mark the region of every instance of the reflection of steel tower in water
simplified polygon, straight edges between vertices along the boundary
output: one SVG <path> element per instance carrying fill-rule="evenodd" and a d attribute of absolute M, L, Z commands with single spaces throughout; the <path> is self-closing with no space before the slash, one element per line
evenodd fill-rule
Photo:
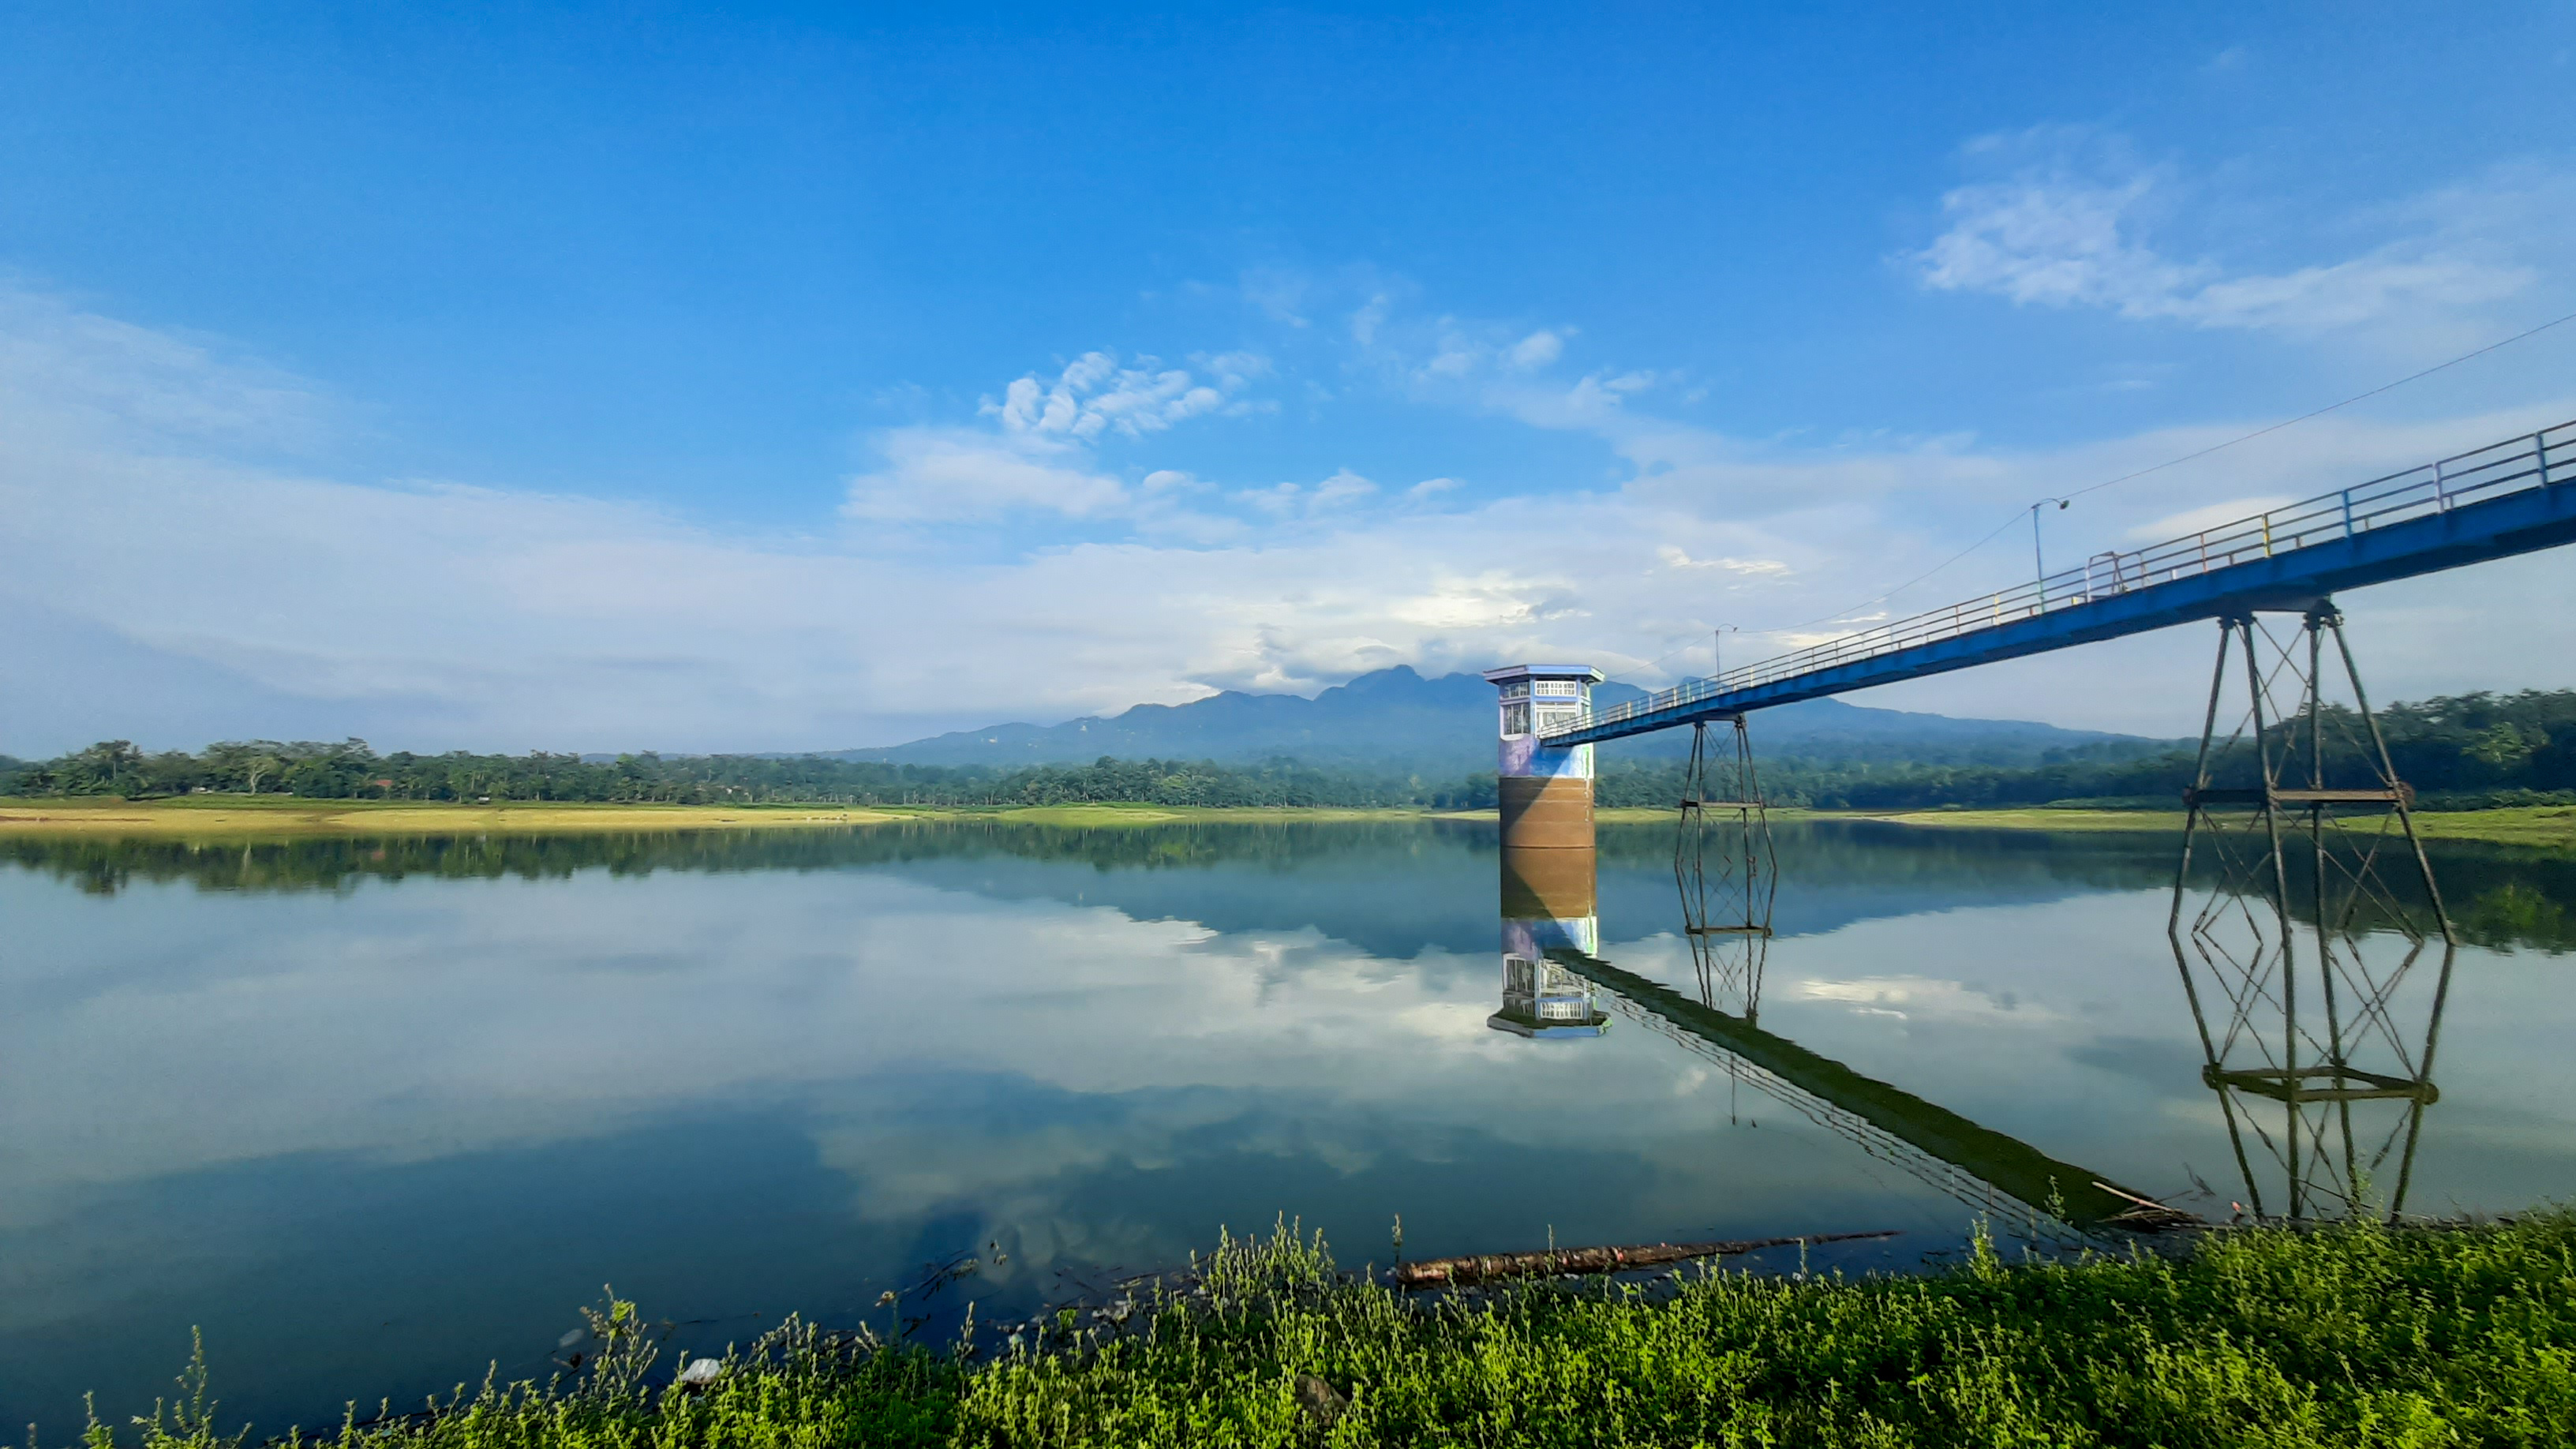
<path fill-rule="evenodd" d="M 2431 1068 L 2454 958 L 2454 935 L 2410 815 L 2411 792 L 2397 777 L 2331 600 L 2297 602 L 2300 629 L 2284 643 L 2252 612 L 2224 620 L 2168 931 L 2204 1051 L 2203 1080 L 2217 1093 L 2252 1211 L 2298 1218 L 2355 1213 L 2384 1189 L 2390 1218 L 2403 1211 L 2425 1108 L 2438 1099 Z M 2231 660 L 2241 660 L 2246 708 L 2225 735 L 2219 733 Z M 2348 708 L 2325 700 L 2328 634 L 2354 703 Z M 2216 879 L 2194 888 L 2194 856 Z M 2266 1202 L 2265 1181 L 2278 1182 L 2283 1194 Z"/>
<path fill-rule="evenodd" d="M 1738 718 L 1731 755 L 1711 749 L 1706 726 L 1696 729 L 1684 795 L 1674 866 L 1699 985 L 1698 1000 L 1612 965 L 1587 948 L 1562 949 L 1555 960 L 1610 991 L 1617 1011 L 1719 1067 L 1733 1086 L 1750 1085 L 1811 1121 L 1946 1193 L 2021 1239 L 2068 1241 L 2099 1225 L 2162 1226 L 2157 1211 L 2088 1170 L 2051 1159 L 2029 1146 L 1761 1029 L 1757 1024 L 1777 871 L 1749 744 Z"/>
<path fill-rule="evenodd" d="M 1613 992 L 1612 1003 L 1622 1014 L 1719 1066 L 1734 1087 L 1749 1084 L 1813 1122 L 1948 1194 L 2024 1240 L 2069 1240 L 2098 1225 L 2163 1226 L 2160 1212 L 2082 1168 L 2056 1161 L 2019 1142 L 1763 1030 L 1757 1024 L 1776 882 L 1776 864 L 1748 739 L 1738 717 L 1730 751 L 1714 750 L 1705 724 L 1695 730 L 1676 846 L 1675 873 L 1699 985 L 1698 1000 L 1599 960 L 1595 953 L 1567 951 L 1558 959 Z"/>
<path fill-rule="evenodd" d="M 1574 666 L 1524 666 L 1487 673 L 1501 691 L 1498 778 L 1501 823 L 1504 1007 L 1487 1024 L 1528 1036 L 1597 1035 L 1608 1019 L 1594 1008 L 1593 987 L 1607 988 L 1620 1012 L 1702 1056 L 1817 1123 L 1952 1195 L 2026 1239 L 2067 1238 L 2135 1212 L 2144 1200 L 2105 1185 L 2096 1173 L 2066 1164 L 1883 1082 L 1873 1080 L 1754 1025 L 1770 923 L 1773 868 L 1768 831 L 1741 721 L 1735 721 L 1732 760 L 1712 755 L 1704 729 L 1696 737 L 1674 866 L 1702 987 L 1699 1002 L 1598 957 L 1591 750 L 1543 746 L 1533 736 L 1553 716 L 1582 708 L 1597 672 Z M 1741 1018 L 1715 1007 L 1718 995 L 1744 1006 Z"/>
<path fill-rule="evenodd" d="M 1551 952 L 1597 950 L 1596 871 L 1591 748 L 1553 749 L 1537 745 L 1535 731 L 1588 709 L 1590 687 L 1602 677 L 1588 666 L 1541 666 L 1492 670 L 1484 676 L 1499 687 L 1498 791 L 1501 820 L 1502 1009 L 1488 1018 L 1489 1027 L 1536 1039 L 1600 1036 L 1608 1020 L 1596 1007 L 1593 984 L 1550 959 Z"/>

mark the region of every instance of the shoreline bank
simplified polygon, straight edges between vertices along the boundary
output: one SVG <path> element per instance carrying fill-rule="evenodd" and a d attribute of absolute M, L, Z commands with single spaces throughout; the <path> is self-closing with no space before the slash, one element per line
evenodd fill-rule
<path fill-rule="evenodd" d="M 978 820 L 1074 827 L 1146 826 L 1191 823 L 1326 823 L 1400 820 L 1493 821 L 1495 810 L 1445 810 L 1428 807 L 1216 807 L 1110 803 L 1036 806 L 847 806 L 787 803 L 726 806 L 588 802 L 449 802 L 324 800 L 289 797 L 192 796 L 136 802 L 113 798 L 0 798 L 0 834 L 232 839 L 319 836 L 514 834 L 812 828 Z M 1930 829 L 1990 829 L 2070 833 L 2179 833 L 2185 821 L 2182 811 L 2032 808 L 1885 811 L 1777 809 L 1774 819 L 1868 821 Z M 2413 818 L 2425 839 L 2576 850 L 2576 806 L 2539 806 L 2470 811 L 2418 811 Z M 1668 807 L 1602 807 L 1595 815 L 1602 824 L 1670 823 L 1676 812 Z"/>

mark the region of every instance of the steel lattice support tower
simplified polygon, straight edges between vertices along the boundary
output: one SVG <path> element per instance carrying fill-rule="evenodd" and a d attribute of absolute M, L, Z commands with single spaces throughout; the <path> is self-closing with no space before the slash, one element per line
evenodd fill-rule
<path fill-rule="evenodd" d="M 1745 720 L 1732 718 L 1731 748 L 1711 745 L 1709 722 L 1695 724 L 1681 802 L 1674 868 L 1683 904 L 1686 937 L 1694 956 L 1703 1000 L 1712 1007 L 1735 1010 L 1748 1022 L 1758 1020 L 1760 991 L 1777 881 L 1776 859 Z"/>
<path fill-rule="evenodd" d="M 2398 777 L 2332 600 L 2317 599 L 2296 612 L 2297 629 L 2282 638 L 2252 610 L 2223 619 L 2169 919 L 2169 939 L 2204 1048 L 2203 1081 L 2217 1094 L 2253 1212 L 2265 1215 L 2264 1182 L 2283 1183 L 2282 1214 L 2292 1218 L 2359 1212 L 2379 1192 L 2392 1155 L 2397 1158 L 2386 1213 L 2402 1212 L 2425 1108 L 2439 1098 L 2431 1072 L 2456 944 L 2435 877 L 2413 825 L 2411 791 Z M 2232 672 L 2240 676 L 2245 711 L 2221 734 Z M 2326 678 L 2338 665 L 2353 704 L 2329 702 Z"/>

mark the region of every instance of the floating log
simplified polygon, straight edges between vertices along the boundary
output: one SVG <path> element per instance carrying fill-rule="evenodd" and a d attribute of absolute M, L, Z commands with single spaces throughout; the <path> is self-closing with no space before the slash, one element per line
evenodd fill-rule
<path fill-rule="evenodd" d="M 2103 1225 L 2143 1233 L 2158 1232 L 2181 1228 L 2204 1228 L 2211 1225 L 2198 1215 L 2102 1182 L 2096 1181 L 2095 1187 L 2135 1205 L 2101 1220 Z"/>
<path fill-rule="evenodd" d="M 1901 1229 L 1713 1242 L 1594 1247 L 1452 1257 L 1398 1264 L 1392 1271 L 1395 1285 L 1407 1289 L 1466 1286 L 1508 1278 L 1598 1274 L 1625 1271 L 1709 1257 L 1736 1255 L 1769 1248 L 1891 1238 Z"/>

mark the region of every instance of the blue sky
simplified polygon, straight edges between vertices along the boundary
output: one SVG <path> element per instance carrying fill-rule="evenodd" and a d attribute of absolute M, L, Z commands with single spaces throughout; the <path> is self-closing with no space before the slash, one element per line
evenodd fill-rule
<path fill-rule="evenodd" d="M 225 735 L 367 736 L 383 747 L 770 749 L 876 744 L 1001 718 L 1051 719 L 1234 687 L 1309 691 L 1393 662 L 1435 670 L 1570 655 L 1651 684 L 1706 663 L 1705 629 L 1736 623 L 1761 653 L 1867 617 L 1850 606 L 1938 562 L 2028 502 L 2279 421 L 2576 309 L 2576 168 L 2562 99 L 2576 71 L 2576 6 L 1820 8 L 1232 9 L 0 7 L 0 669 L 0 752 L 44 753 L 108 734 L 173 746 Z M 2050 520 L 2072 558 L 2193 510 L 2315 492 L 2576 413 L 2576 323 L 2317 422 L 2102 495 Z M 2565 560 L 2542 558 L 2348 599 L 2384 693 L 2568 683 Z M 2195 633 L 1893 690 L 1872 702 L 2162 732 L 2187 727 Z M 1886 607 L 1930 606 L 2020 577 L 2010 536 Z"/>

